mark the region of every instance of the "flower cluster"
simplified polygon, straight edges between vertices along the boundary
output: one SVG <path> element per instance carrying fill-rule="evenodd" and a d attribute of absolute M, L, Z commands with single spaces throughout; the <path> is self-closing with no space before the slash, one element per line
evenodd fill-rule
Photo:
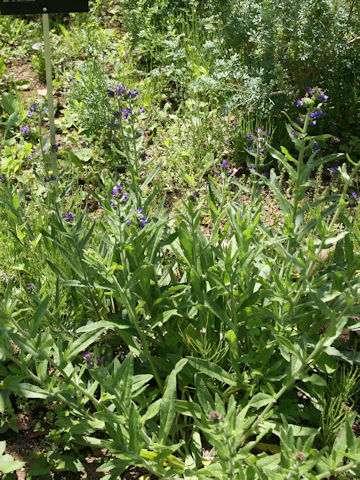
<path fill-rule="evenodd" d="M 144 228 L 146 224 L 148 224 L 147 216 L 143 213 L 143 209 L 142 208 L 138 208 L 136 214 L 136 219 L 140 227 L 140 228 Z M 131 224 L 131 221 L 130 222 Z M 128 223 L 129 225 L 129 222 Z"/>
<path fill-rule="evenodd" d="M 128 195 L 126 194 L 122 191 L 123 189 L 122 185 L 116 185 L 111 191 L 111 195 L 114 200 L 117 199 L 124 201 L 128 200 Z M 110 201 L 108 205 L 112 207 L 116 205 L 114 201 Z"/>
<path fill-rule="evenodd" d="M 95 366 L 94 353 L 92 352 L 85 352 L 83 356 L 83 359 L 86 360 L 87 365 L 91 367 L 93 367 Z M 96 363 L 98 366 L 102 364 L 102 360 L 101 357 L 97 357 L 96 359 Z"/>
<path fill-rule="evenodd" d="M 296 107 L 306 107 L 308 110 L 307 116 L 311 119 L 311 124 L 316 125 L 318 120 L 326 116 L 326 112 L 322 111 L 322 103 L 326 103 L 329 97 L 318 87 L 309 87 L 306 92 L 304 97 L 296 100 Z M 306 115 L 299 115 L 297 118 L 297 122 L 300 124 L 304 122 Z"/>
<path fill-rule="evenodd" d="M 22 132 L 25 136 L 26 135 L 30 133 L 30 129 L 29 125 L 26 124 L 24 125 L 20 128 L 21 134 Z"/>
<path fill-rule="evenodd" d="M 74 218 L 72 214 L 71 215 L 70 211 L 66 211 L 68 212 L 64 213 L 60 216 L 63 216 L 61 217 L 69 221 L 72 221 Z"/>
<path fill-rule="evenodd" d="M 109 97 L 117 97 L 130 98 L 134 100 L 135 101 L 137 101 L 137 98 L 140 92 L 136 89 L 131 90 L 127 90 L 122 84 L 119 84 L 115 90 L 107 89 L 107 93 Z"/>
<path fill-rule="evenodd" d="M 52 175 L 50 177 L 46 177 L 44 178 L 44 182 L 47 183 L 53 181 L 54 181 L 58 178 L 56 176 Z"/>
<path fill-rule="evenodd" d="M 27 115 L 28 120 L 29 119 L 35 115 L 36 115 L 36 104 L 34 103 L 30 106 L 29 111 Z"/>
<path fill-rule="evenodd" d="M 253 154 L 258 155 L 264 155 L 266 151 L 266 144 L 267 138 L 272 134 L 268 131 L 264 131 L 261 127 L 256 127 L 256 134 L 252 133 L 248 133 L 246 136 L 246 139 L 249 145 L 248 144 L 247 150 Z"/>

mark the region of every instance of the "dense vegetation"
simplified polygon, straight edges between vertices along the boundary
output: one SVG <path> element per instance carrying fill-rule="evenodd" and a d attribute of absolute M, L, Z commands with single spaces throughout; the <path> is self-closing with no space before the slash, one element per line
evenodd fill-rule
<path fill-rule="evenodd" d="M 49 142 L 41 20 L 36 17 L 0 17 L 0 87 L 0 240 L 1 244 L 0 285 L 0 478 L 55 479 L 85 478 L 163 480 L 237 479 L 241 480 L 360 479 L 359 363 L 360 293 L 360 247 L 358 170 L 360 165 L 360 5 L 354 0 L 222 0 L 95 0 L 87 13 L 51 16 L 57 140 L 56 163 Z"/>

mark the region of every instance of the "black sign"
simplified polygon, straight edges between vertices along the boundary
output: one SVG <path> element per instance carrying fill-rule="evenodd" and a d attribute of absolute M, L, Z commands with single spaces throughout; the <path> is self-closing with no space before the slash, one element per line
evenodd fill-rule
<path fill-rule="evenodd" d="M 6 15 L 28 14 L 51 13 L 85 12 L 89 11 L 88 0 L 0 0 L 0 6 L 1 14 Z"/>

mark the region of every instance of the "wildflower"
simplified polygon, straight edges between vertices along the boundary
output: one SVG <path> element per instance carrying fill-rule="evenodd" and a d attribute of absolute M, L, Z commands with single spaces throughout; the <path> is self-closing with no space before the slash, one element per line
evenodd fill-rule
<path fill-rule="evenodd" d="M 339 174 L 339 172 L 337 168 L 333 167 L 332 166 L 329 170 L 331 175 L 335 175 Z"/>
<path fill-rule="evenodd" d="M 305 455 L 300 451 L 296 453 L 295 457 L 296 461 L 301 462 L 305 460 Z"/>
<path fill-rule="evenodd" d="M 89 352 L 85 352 L 83 356 L 84 359 L 88 359 L 90 356 Z"/>
<path fill-rule="evenodd" d="M 254 135 L 252 133 L 248 133 L 246 136 L 247 139 L 249 139 Z"/>
<path fill-rule="evenodd" d="M 49 176 L 51 177 L 45 177 L 44 180 L 45 183 L 52 181 L 55 181 L 57 178 L 53 175 Z"/>
<path fill-rule="evenodd" d="M 68 212 L 64 213 L 60 216 L 63 216 L 61 217 L 69 221 L 72 221 L 74 218 L 70 211 L 66 211 Z"/>
<path fill-rule="evenodd" d="M 263 154 L 265 153 L 265 149 L 261 149 L 260 153 Z"/>
<path fill-rule="evenodd" d="M 326 102 L 328 99 L 329 98 L 328 95 L 323 94 L 319 94 L 318 97 L 318 99 L 322 100 Z"/>
<path fill-rule="evenodd" d="M 298 124 L 301 124 L 302 123 L 302 119 L 298 116 L 297 116 L 296 120 Z"/>
<path fill-rule="evenodd" d="M 129 114 L 130 116 L 132 112 L 131 109 L 127 109 L 123 108 L 122 111 L 124 118 L 128 118 Z"/>
<path fill-rule="evenodd" d="M 140 90 L 134 89 L 132 91 L 128 91 L 128 95 L 129 97 L 135 99 L 136 101 L 137 94 L 138 96 L 140 92 L 138 91 Z"/>
<path fill-rule="evenodd" d="M 211 411 L 209 414 L 209 421 L 215 424 L 217 424 L 221 422 L 224 422 L 225 419 L 223 415 L 216 411 Z"/>
<path fill-rule="evenodd" d="M 110 200 L 109 205 L 110 207 L 114 207 L 115 205 L 115 203 L 111 201 Z"/>
<path fill-rule="evenodd" d="M 266 172 L 265 170 L 264 175 L 268 180 L 270 177 L 270 173 L 267 171 Z"/>
<path fill-rule="evenodd" d="M 124 86 L 120 84 L 121 85 L 118 85 L 116 92 L 119 96 L 122 96 L 123 95 L 125 91 L 125 87 Z"/>
<path fill-rule="evenodd" d="M 308 93 L 312 93 L 313 89 L 312 87 L 308 87 L 307 90 Z"/>
<path fill-rule="evenodd" d="M 317 142 L 314 140 L 314 144 L 313 149 L 314 152 L 319 150 L 320 148 Z"/>
<path fill-rule="evenodd" d="M 97 360 L 97 364 L 100 365 L 101 365 L 102 361 L 101 357 L 98 357 Z"/>
<path fill-rule="evenodd" d="M 113 90 L 107 89 L 107 93 L 109 97 L 113 97 L 115 96 L 115 92 Z"/>
<path fill-rule="evenodd" d="M 123 195 L 121 191 L 123 187 L 121 186 L 123 185 L 119 185 L 115 186 L 111 192 L 111 196 L 119 198 Z"/>
<path fill-rule="evenodd" d="M 129 226 L 130 226 L 132 222 L 133 221 L 129 220 L 125 223 Z"/>
<path fill-rule="evenodd" d="M 359 195 L 355 192 L 352 192 L 351 196 L 356 200 L 360 199 L 359 198 Z"/>
<path fill-rule="evenodd" d="M 145 113 L 145 108 L 141 108 L 140 111 L 140 113 Z"/>
<path fill-rule="evenodd" d="M 27 124 L 23 126 L 22 126 L 20 130 L 22 132 L 20 133 L 28 134 L 30 131 L 30 129 L 28 125 Z"/>
<path fill-rule="evenodd" d="M 229 162 L 225 160 L 221 162 L 221 167 L 226 168 L 230 167 L 229 166 Z"/>
<path fill-rule="evenodd" d="M 297 108 L 298 107 L 302 106 L 302 102 L 301 99 L 297 99 L 296 104 Z"/>
<path fill-rule="evenodd" d="M 295 131 L 291 131 L 291 135 L 294 136 L 295 136 Z"/>
<path fill-rule="evenodd" d="M 249 151 L 253 150 L 253 147 L 250 145 L 248 148 Z"/>
<path fill-rule="evenodd" d="M 0 180 L 1 182 L 5 182 L 7 178 L 6 175 L 7 174 L 0 174 Z"/>
<path fill-rule="evenodd" d="M 146 159 L 144 158 L 148 157 L 148 154 L 145 152 L 143 152 L 139 154 L 139 157 L 142 159 Z"/>

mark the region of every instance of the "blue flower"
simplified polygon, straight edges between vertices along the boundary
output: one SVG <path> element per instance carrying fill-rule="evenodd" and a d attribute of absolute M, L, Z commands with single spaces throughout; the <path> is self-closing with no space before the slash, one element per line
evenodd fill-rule
<path fill-rule="evenodd" d="M 301 99 L 297 99 L 296 103 L 297 107 L 298 107 L 302 106 L 302 102 Z"/>
<path fill-rule="evenodd" d="M 248 148 L 249 151 L 253 150 L 253 148 L 254 147 L 250 146 Z"/>
<path fill-rule="evenodd" d="M 313 89 L 312 87 L 308 87 L 307 90 L 308 93 L 312 93 Z"/>
<path fill-rule="evenodd" d="M 221 162 L 221 167 L 226 168 L 230 167 L 229 166 L 229 162 L 225 160 Z"/>

